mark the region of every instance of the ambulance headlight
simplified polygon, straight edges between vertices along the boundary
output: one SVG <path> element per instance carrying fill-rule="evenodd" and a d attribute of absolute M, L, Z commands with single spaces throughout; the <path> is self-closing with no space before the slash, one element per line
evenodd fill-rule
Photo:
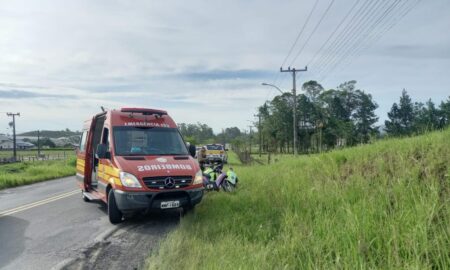
<path fill-rule="evenodd" d="M 119 177 L 120 175 L 120 180 L 123 186 L 133 188 L 140 188 L 142 187 L 137 178 L 132 174 L 124 172 L 120 172 Z"/>
<path fill-rule="evenodd" d="M 200 170 L 196 173 L 193 183 L 193 185 L 202 184 L 203 184 L 203 174 L 201 170 Z"/>

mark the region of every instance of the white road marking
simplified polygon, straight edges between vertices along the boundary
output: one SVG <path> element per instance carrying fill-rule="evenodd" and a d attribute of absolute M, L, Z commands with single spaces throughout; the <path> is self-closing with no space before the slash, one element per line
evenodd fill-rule
<path fill-rule="evenodd" d="M 60 194 L 46 199 L 31 203 L 27 204 L 11 209 L 1 212 L 0 213 L 0 218 L 4 216 L 6 216 L 20 212 L 45 204 L 61 199 L 80 193 L 79 189 Z"/>

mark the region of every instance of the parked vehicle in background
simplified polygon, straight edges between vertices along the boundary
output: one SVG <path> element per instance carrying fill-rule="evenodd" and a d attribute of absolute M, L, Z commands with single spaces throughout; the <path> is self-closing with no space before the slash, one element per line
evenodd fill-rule
<path fill-rule="evenodd" d="M 191 145 L 188 149 L 175 123 L 166 111 L 140 108 L 123 108 L 119 110 L 106 111 L 98 114 L 84 124 L 82 137 L 79 149 L 77 153 L 77 179 L 85 201 L 100 200 L 107 204 L 109 219 L 112 224 L 121 222 L 123 217 L 134 212 L 151 209 L 165 209 L 182 207 L 186 210 L 191 209 L 203 199 L 203 176 L 198 163 L 193 157 L 195 153 L 195 146 Z"/>
<path fill-rule="evenodd" d="M 227 151 L 222 144 L 207 144 L 206 146 L 205 144 L 206 150 L 206 158 L 208 161 L 213 163 L 218 161 L 223 163 L 227 163 L 228 157 L 227 153 L 225 152 Z"/>

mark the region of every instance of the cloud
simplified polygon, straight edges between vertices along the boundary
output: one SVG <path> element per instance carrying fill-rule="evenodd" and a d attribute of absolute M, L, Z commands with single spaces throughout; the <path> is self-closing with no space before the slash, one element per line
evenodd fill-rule
<path fill-rule="evenodd" d="M 191 80 L 227 80 L 234 79 L 232 80 L 239 79 L 261 79 L 273 75 L 273 71 L 269 70 L 207 70 L 209 71 L 187 72 L 174 75 L 170 77 L 177 77 L 182 79 Z"/>
<path fill-rule="evenodd" d="M 40 98 L 47 98 L 68 99 L 72 99 L 76 97 L 72 95 L 58 95 L 42 94 L 34 92 L 22 90 L 10 89 L 8 90 L 0 90 L 0 99 L 19 99 Z"/>
<path fill-rule="evenodd" d="M 262 82 L 275 83 L 282 89 L 292 89 L 292 78 L 287 74 L 279 74 L 279 67 L 313 5 L 314 0 L 302 1 L 209 1 L 191 0 L 187 6 L 185 1 L 116 1 L 110 2 L 83 0 L 75 1 L 58 1 L 44 0 L 37 2 L 18 0 L 3 2 L 0 12 L 0 106 L 2 111 L 18 110 L 23 113 L 19 126 L 22 131 L 39 128 L 56 129 L 66 128 L 79 129 L 83 120 L 97 112 L 101 106 L 116 108 L 123 106 L 137 106 L 167 109 L 177 122 L 205 122 L 217 131 L 226 126 L 246 127 L 256 108 L 277 93 L 276 89 L 261 87 Z M 404 87 L 411 89 L 411 96 L 421 100 L 426 94 L 436 100 L 450 92 L 443 86 L 450 85 L 449 70 L 450 36 L 444 34 L 450 25 L 447 13 L 450 3 L 446 0 L 424 1 L 370 49 L 363 52 L 360 58 L 338 69 L 329 76 L 324 86 L 329 89 L 347 80 L 357 79 L 360 88 L 372 94 L 380 105 L 379 116 L 384 115 Z M 294 65 L 302 68 L 321 46 L 351 5 L 335 5 Z M 302 45 L 328 3 L 319 1 L 318 8 L 293 53 Z M 308 72 L 299 73 L 298 85 L 307 80 L 321 67 L 308 65 Z M 0 113 L 0 132 L 4 132 L 6 120 Z"/>
<path fill-rule="evenodd" d="M 396 45 L 388 46 L 381 50 L 380 54 L 384 57 L 397 57 L 408 58 L 415 57 L 413 58 L 432 59 L 437 59 L 447 61 L 450 59 L 450 50 L 447 44 L 432 44 L 428 45 L 404 44 Z"/>

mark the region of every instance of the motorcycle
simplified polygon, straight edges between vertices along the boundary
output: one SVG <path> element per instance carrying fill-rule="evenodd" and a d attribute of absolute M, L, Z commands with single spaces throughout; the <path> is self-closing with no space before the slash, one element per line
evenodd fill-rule
<path fill-rule="evenodd" d="M 209 191 L 214 190 L 218 191 L 222 188 L 226 192 L 232 192 L 236 189 L 237 181 L 237 176 L 231 168 L 228 172 L 223 171 L 223 164 L 213 164 L 210 166 L 205 168 L 203 172 L 204 180 L 204 184 L 205 190 Z"/>

